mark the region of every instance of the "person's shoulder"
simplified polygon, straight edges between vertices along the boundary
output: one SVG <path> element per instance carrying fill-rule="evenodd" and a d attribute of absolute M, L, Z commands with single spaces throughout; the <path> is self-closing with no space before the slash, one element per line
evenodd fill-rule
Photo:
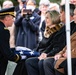
<path fill-rule="evenodd" d="M 15 10 L 16 12 L 20 10 L 19 5 L 17 5 L 16 7 L 15 5 Z"/>
<path fill-rule="evenodd" d="M 0 30 L 3 30 L 4 26 L 4 25 L 1 21 L 0 23 Z"/>
<path fill-rule="evenodd" d="M 0 31 L 2 34 L 6 32 L 7 30 L 8 32 L 8 28 L 6 27 L 5 26 L 1 21 L 0 23 Z"/>
<path fill-rule="evenodd" d="M 73 20 L 70 24 L 72 25 L 76 25 L 76 24 Z"/>

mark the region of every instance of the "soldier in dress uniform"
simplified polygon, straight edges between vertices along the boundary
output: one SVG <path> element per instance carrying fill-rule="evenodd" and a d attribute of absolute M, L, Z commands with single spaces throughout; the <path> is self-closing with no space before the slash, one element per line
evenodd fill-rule
<path fill-rule="evenodd" d="M 16 62 L 19 62 L 21 60 L 21 56 L 17 54 L 15 54 L 12 50 L 14 49 L 14 47 L 11 51 L 9 41 L 10 35 L 9 31 L 7 27 L 10 27 L 14 21 L 14 7 L 10 7 L 12 8 L 8 8 L 0 10 L 0 75 L 5 75 L 5 71 L 6 71 L 8 60 Z"/>

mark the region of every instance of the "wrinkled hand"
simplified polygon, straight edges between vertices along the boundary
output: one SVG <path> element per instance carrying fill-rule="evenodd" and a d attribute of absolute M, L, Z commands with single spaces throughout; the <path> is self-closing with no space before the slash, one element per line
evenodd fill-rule
<path fill-rule="evenodd" d="M 54 59 L 57 60 L 61 57 L 61 54 L 58 54 L 54 56 Z"/>
<path fill-rule="evenodd" d="M 63 55 L 63 57 L 67 58 L 65 57 L 67 57 L 67 53 L 65 52 Z"/>
<path fill-rule="evenodd" d="M 42 53 L 38 58 L 40 60 L 44 59 L 48 56 L 47 55 L 46 53 Z"/>

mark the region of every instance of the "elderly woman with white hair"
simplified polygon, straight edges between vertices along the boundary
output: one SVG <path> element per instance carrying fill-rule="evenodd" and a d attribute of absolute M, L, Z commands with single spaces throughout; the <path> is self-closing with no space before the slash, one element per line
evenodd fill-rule
<path fill-rule="evenodd" d="M 45 14 L 48 9 L 49 9 L 50 1 L 48 0 L 40 0 L 39 4 L 39 8 L 41 12 L 41 17 L 45 17 Z"/>
<path fill-rule="evenodd" d="M 3 2 L 2 8 L 8 8 L 13 6 L 13 2 L 9 0 L 7 0 Z"/>
<path fill-rule="evenodd" d="M 59 12 L 60 12 L 60 9 L 58 4 L 56 3 L 50 3 L 49 10 L 52 11 L 50 10 L 55 10 Z"/>
<path fill-rule="evenodd" d="M 41 15 L 40 15 L 41 17 L 41 21 L 39 27 L 39 41 L 41 41 L 43 37 L 43 33 L 45 29 L 45 21 L 44 23 L 45 18 L 45 14 L 48 9 L 49 9 L 50 1 L 48 0 L 40 0 L 39 5 L 39 10 L 41 11 Z"/>

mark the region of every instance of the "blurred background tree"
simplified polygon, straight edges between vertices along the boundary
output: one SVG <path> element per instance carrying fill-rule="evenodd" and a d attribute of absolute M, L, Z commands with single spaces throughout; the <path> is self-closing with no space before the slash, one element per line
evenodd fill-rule
<path fill-rule="evenodd" d="M 62 1 L 60 0 L 50 0 L 50 2 L 58 3 L 58 4 Z M 37 4 L 39 4 L 39 1 L 41 0 L 36 0 Z"/>
<path fill-rule="evenodd" d="M 61 0 L 50 0 L 50 2 L 54 2 L 59 4 Z M 15 4 L 13 5 L 17 5 L 17 3 L 18 5 L 17 0 L 10 0 Z M 6 0 L 0 0 L 0 5 L 2 5 L 2 3 Z M 38 6 L 40 0 L 36 0 Z"/>

